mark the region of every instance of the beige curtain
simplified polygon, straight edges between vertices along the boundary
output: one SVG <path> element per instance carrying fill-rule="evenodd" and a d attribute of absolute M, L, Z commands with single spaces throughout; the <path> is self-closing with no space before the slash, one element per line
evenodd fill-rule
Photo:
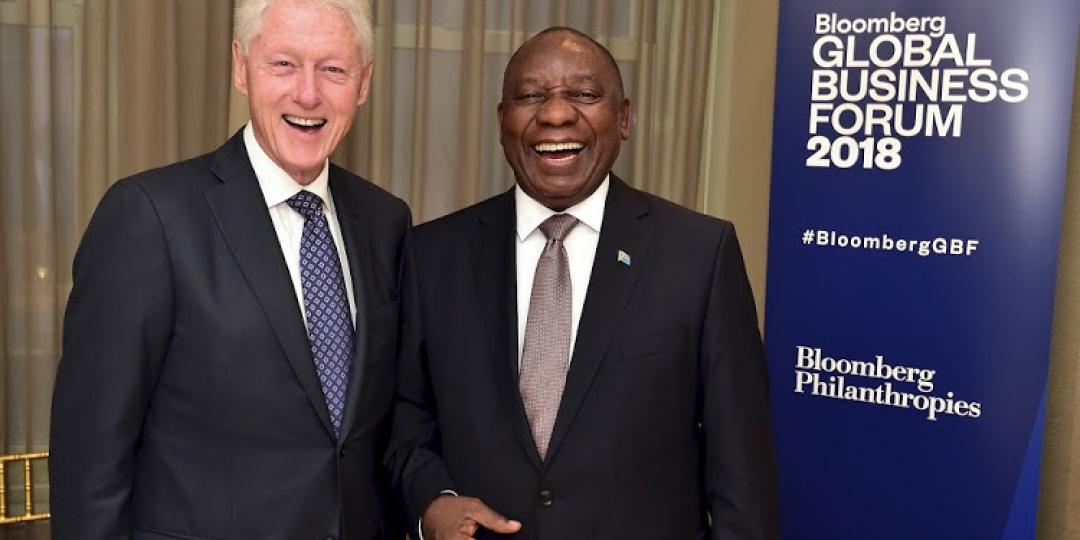
<path fill-rule="evenodd" d="M 221 143 L 227 124 L 230 61 L 227 55 L 231 36 L 231 0 L 87 0 L 84 7 L 81 71 L 75 79 L 83 85 L 78 95 L 82 104 L 78 136 L 80 155 L 80 230 L 106 187 L 120 177 L 209 151 Z"/>
<path fill-rule="evenodd" d="M 0 0 L 0 193 L 0 454 L 47 451 L 51 387 L 59 352 L 63 310 L 69 290 L 72 258 L 80 237 L 101 195 L 117 178 L 213 150 L 246 121 L 246 101 L 231 88 L 229 48 L 232 0 Z M 634 110 L 632 135 L 614 169 L 633 184 L 689 206 L 699 205 L 702 138 L 714 15 L 712 2 L 644 0 L 372 0 L 376 25 L 376 69 L 369 103 L 358 112 L 357 124 L 332 159 L 396 193 L 410 203 L 418 222 L 434 218 L 507 189 L 514 182 L 499 145 L 495 108 L 500 96 L 502 71 L 511 51 L 536 32 L 551 25 L 574 26 L 608 46 L 618 60 Z M 0 539 L 47 539 L 47 527 L 41 524 L 0 526 Z M 7 483 L 8 515 L 22 514 L 22 476 L 9 466 Z M 34 465 L 35 511 L 47 511 L 47 470 Z"/>

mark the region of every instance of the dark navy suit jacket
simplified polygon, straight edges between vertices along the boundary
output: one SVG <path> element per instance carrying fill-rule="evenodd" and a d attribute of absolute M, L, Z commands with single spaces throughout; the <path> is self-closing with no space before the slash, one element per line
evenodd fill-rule
<path fill-rule="evenodd" d="M 518 388 L 515 207 L 512 191 L 417 228 L 415 235 L 419 312 L 407 313 L 405 354 L 401 362 L 390 461 L 412 527 L 428 503 L 444 488 L 479 498 L 501 514 L 524 523 L 516 538 L 536 540 L 576 539 L 661 540 L 776 538 L 778 529 L 775 466 L 768 409 L 766 365 L 752 296 L 732 224 L 705 216 L 633 189 L 612 175 L 598 247 L 560 407 L 546 460 L 542 461 L 533 443 Z M 620 262 L 620 250 L 631 258 Z"/>
<path fill-rule="evenodd" d="M 213 153 L 118 181 L 104 196 L 86 232 L 75 259 L 74 282 L 64 322 L 63 352 L 54 393 L 50 468 L 53 539 L 120 539 L 124 538 L 251 539 L 400 539 L 400 521 L 392 510 L 388 478 L 381 463 L 388 435 L 398 340 L 400 293 L 411 220 L 407 205 L 368 182 L 332 165 L 328 182 L 337 209 L 358 308 L 353 371 L 340 440 L 333 435 L 298 301 L 262 194 L 239 133 Z"/>

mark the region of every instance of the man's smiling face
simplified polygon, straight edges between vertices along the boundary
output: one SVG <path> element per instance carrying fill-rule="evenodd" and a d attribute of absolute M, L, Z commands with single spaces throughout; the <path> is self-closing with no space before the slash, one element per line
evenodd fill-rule
<path fill-rule="evenodd" d="M 538 36 L 522 46 L 509 65 L 504 76 L 502 100 L 498 110 L 504 154 L 514 171 L 518 185 L 529 195 L 549 208 L 560 211 L 579 203 L 593 193 L 606 176 L 618 155 L 621 140 L 628 138 L 630 105 L 623 95 L 616 67 L 597 45 L 570 32 L 556 31 Z"/>
<path fill-rule="evenodd" d="M 303 0 L 277 0 L 267 7 L 258 31 L 251 40 L 245 56 L 239 43 L 233 42 L 234 83 L 248 98 L 251 121 L 256 138 L 269 157 L 300 184 L 309 184 L 323 168 L 325 161 L 351 127 L 357 108 L 366 100 L 372 68 L 371 62 L 365 64 L 350 18 L 339 10 Z"/>

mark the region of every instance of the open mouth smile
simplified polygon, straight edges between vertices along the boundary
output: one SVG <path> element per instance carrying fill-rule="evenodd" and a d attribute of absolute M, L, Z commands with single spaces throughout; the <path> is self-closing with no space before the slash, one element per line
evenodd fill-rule
<path fill-rule="evenodd" d="M 326 118 L 308 118 L 291 115 L 283 115 L 283 119 L 286 123 L 295 128 L 306 133 L 312 133 L 317 131 L 327 123 Z"/>
<path fill-rule="evenodd" d="M 543 160 L 557 163 L 568 162 L 574 159 L 584 150 L 585 146 L 583 143 L 575 141 L 568 141 L 564 142 L 543 142 L 532 145 L 532 150 Z"/>

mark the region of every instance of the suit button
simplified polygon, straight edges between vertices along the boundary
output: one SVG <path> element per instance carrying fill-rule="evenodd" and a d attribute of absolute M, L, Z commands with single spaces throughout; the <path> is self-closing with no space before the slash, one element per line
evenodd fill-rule
<path fill-rule="evenodd" d="M 338 452 L 340 457 L 344 457 L 346 455 L 346 451 L 345 447 L 341 447 Z"/>
<path fill-rule="evenodd" d="M 539 492 L 539 496 L 540 504 L 545 507 L 551 506 L 553 502 L 553 495 L 551 491 L 547 489 L 544 489 Z"/>

